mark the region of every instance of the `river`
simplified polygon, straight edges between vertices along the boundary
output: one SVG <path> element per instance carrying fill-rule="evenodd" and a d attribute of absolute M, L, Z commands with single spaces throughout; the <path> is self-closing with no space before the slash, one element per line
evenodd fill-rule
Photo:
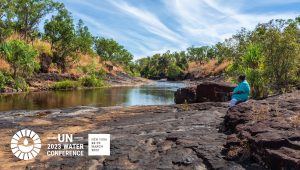
<path fill-rule="evenodd" d="M 95 106 L 99 107 L 114 106 L 123 106 L 146 105 L 157 105 L 174 104 L 174 93 L 177 89 L 185 86 L 185 83 L 162 81 L 158 81 L 147 85 L 136 87 L 114 87 L 106 88 L 90 89 L 86 89 L 67 91 L 55 91 L 33 92 L 17 94 L 6 94 L 0 95 L 0 111 L 19 110 L 41 110 L 46 109 L 65 108 L 79 106 Z"/>

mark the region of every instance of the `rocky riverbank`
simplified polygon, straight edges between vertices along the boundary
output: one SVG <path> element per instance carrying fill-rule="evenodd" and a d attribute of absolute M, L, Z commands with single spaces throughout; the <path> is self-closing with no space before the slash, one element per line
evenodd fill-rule
<path fill-rule="evenodd" d="M 157 106 L 115 107 L 102 108 L 82 107 L 59 110 L 35 111 L 23 111 L 1 112 L 0 117 L 0 132 L 2 139 L 0 143 L 0 169 L 75 169 L 106 169 L 264 169 L 263 167 L 278 169 L 299 169 L 299 144 L 300 140 L 299 127 L 299 112 L 300 94 L 298 90 L 297 92 L 274 97 L 260 101 L 251 101 L 243 103 L 228 111 L 227 103 L 217 102 L 211 102 L 179 105 Z M 33 130 L 40 135 L 42 143 L 42 149 L 38 156 L 32 160 L 26 161 L 19 160 L 11 153 L 10 140 L 14 133 L 25 128 Z M 84 137 L 76 143 L 83 143 L 86 155 L 82 157 L 50 157 L 46 156 L 47 143 L 54 143 L 49 137 L 57 136 L 58 133 L 72 133 L 76 137 Z M 87 136 L 92 133 L 106 133 L 111 134 L 111 156 L 87 156 Z"/>
<path fill-rule="evenodd" d="M 29 79 L 27 81 L 29 87 L 29 91 L 34 92 L 51 90 L 49 87 L 57 82 L 68 80 L 73 81 L 79 81 L 80 77 L 79 75 L 71 74 L 67 74 L 47 73 L 40 73 L 35 75 Z M 104 78 L 105 87 L 113 87 L 134 86 L 139 86 L 151 83 L 154 81 L 139 77 L 133 77 L 128 75 L 128 74 L 123 73 L 119 73 L 116 75 L 107 74 L 105 80 Z M 0 95 L 3 94 L 7 94 L 24 92 L 20 89 L 14 89 L 10 87 L 6 87 L 2 89 L 0 89 Z M 89 89 L 94 87 L 81 87 L 79 88 Z"/>
<path fill-rule="evenodd" d="M 300 169 L 300 91 L 295 92 L 268 98 L 266 100 L 256 101 L 250 101 L 246 103 L 243 103 L 229 110 L 225 118 L 224 124 L 225 130 L 229 135 L 227 139 L 226 149 L 227 159 L 242 162 L 252 159 L 271 169 L 283 169 L 296 170 Z"/>

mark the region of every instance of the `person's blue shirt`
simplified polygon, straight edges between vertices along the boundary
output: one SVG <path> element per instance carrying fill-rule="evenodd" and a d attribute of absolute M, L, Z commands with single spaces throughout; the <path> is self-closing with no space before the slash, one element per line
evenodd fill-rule
<path fill-rule="evenodd" d="M 235 90 L 234 88 L 232 97 L 233 98 L 239 101 L 247 101 L 249 97 L 250 93 L 250 87 L 247 81 L 245 79 L 243 82 L 239 83 L 237 87 L 235 87 Z M 237 92 L 242 92 L 238 94 L 237 93 Z"/>

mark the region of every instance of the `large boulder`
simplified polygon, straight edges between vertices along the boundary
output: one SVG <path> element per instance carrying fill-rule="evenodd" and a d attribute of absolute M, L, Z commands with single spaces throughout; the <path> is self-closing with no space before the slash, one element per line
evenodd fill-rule
<path fill-rule="evenodd" d="M 174 99 L 176 104 L 181 104 L 186 102 L 189 103 L 211 102 L 224 102 L 230 100 L 231 96 L 231 93 L 235 87 L 235 85 L 232 85 L 228 83 L 222 82 L 204 82 L 194 87 L 190 87 L 178 89 L 175 93 L 175 99 Z"/>
<path fill-rule="evenodd" d="M 231 93 L 235 87 L 235 85 L 232 85 L 228 83 L 222 82 L 203 82 L 197 86 L 196 92 L 197 96 L 197 102 L 224 102 L 230 100 L 231 96 Z"/>
<path fill-rule="evenodd" d="M 174 99 L 176 104 L 190 103 L 194 103 L 197 102 L 196 99 L 196 85 L 195 87 L 191 87 L 183 88 L 178 89 L 175 93 L 175 97 Z"/>

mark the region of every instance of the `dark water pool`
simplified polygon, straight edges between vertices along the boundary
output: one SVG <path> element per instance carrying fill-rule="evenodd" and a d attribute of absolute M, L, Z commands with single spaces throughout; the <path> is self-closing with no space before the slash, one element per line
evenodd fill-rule
<path fill-rule="evenodd" d="M 35 92 L 23 94 L 4 95 L 0 95 L 0 111 L 17 110 L 33 110 L 46 109 L 63 108 L 79 106 L 97 106 L 101 107 L 108 106 L 122 106 L 145 105 L 153 105 L 174 104 L 174 93 L 177 89 L 186 86 L 182 83 L 171 82 L 163 81 L 159 81 L 148 85 L 137 87 L 115 87 L 111 88 L 91 89 L 68 91 Z"/>

